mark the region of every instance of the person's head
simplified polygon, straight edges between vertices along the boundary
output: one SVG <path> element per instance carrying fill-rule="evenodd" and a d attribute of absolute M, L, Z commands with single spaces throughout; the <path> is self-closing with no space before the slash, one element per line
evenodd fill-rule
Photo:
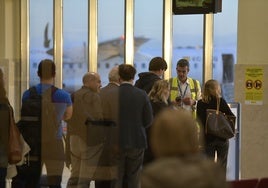
<path fill-rule="evenodd" d="M 119 70 L 118 66 L 114 66 L 116 67 L 113 67 L 110 71 L 108 76 L 109 82 L 114 83 L 120 84 L 119 83 L 119 75 L 118 68 Z"/>
<path fill-rule="evenodd" d="M 207 103 L 212 99 L 212 97 L 220 98 L 221 96 L 221 88 L 219 82 L 216 80 L 212 79 L 207 81 L 206 81 L 203 89 L 202 96 L 202 100 Z"/>
<path fill-rule="evenodd" d="M 186 59 L 181 59 L 177 62 L 176 71 L 177 71 L 177 75 L 178 77 L 181 82 L 185 82 L 187 79 L 188 74 L 190 70 L 190 68 L 189 61 Z"/>
<path fill-rule="evenodd" d="M 156 57 L 152 58 L 149 64 L 149 71 L 151 71 L 157 73 L 157 75 L 162 76 L 167 68 L 167 64 L 165 60 L 161 57 Z"/>
<path fill-rule="evenodd" d="M 142 172 L 141 177 L 141 187 L 144 188 L 205 188 L 229 188 L 230 186 L 226 180 L 226 176 L 224 172 L 218 164 L 213 161 L 206 158 L 186 158 L 171 157 L 167 158 L 162 158 L 153 162 L 145 167 Z"/>
<path fill-rule="evenodd" d="M 162 101 L 166 103 L 167 103 L 170 91 L 170 85 L 168 81 L 166 80 L 159 80 L 155 82 L 151 90 L 148 95 L 149 95 L 149 98 L 154 101 Z"/>
<path fill-rule="evenodd" d="M 127 64 L 122 64 L 120 65 L 119 66 L 119 72 L 120 82 L 124 81 L 131 82 L 133 81 L 136 73 L 136 69 L 131 65 Z"/>
<path fill-rule="evenodd" d="M 41 80 L 48 80 L 54 78 L 56 73 L 56 68 L 55 64 L 52 60 L 48 59 L 43 59 L 45 60 L 41 60 L 38 66 L 38 69 L 37 73 Z"/>
<path fill-rule="evenodd" d="M 97 73 L 93 72 L 90 72 L 86 73 L 83 77 L 82 82 L 83 80 L 83 85 L 91 89 L 91 90 L 95 92 L 99 92 L 101 87 L 101 82 L 100 75 Z"/>
<path fill-rule="evenodd" d="M 182 109 L 178 109 L 176 110 L 168 108 L 162 111 L 157 115 L 151 128 L 151 146 L 152 150 L 156 157 L 166 157 L 191 155 L 196 154 L 200 152 L 199 148 L 203 143 L 202 139 L 198 133 L 196 122 L 192 115 L 189 111 Z"/>

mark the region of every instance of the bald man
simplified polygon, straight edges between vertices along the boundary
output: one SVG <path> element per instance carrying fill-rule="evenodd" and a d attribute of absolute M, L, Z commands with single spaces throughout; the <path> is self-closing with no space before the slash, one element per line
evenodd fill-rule
<path fill-rule="evenodd" d="M 89 72 L 84 75 L 82 81 L 83 79 L 83 85 L 88 88 L 92 90 L 94 92 L 95 92 L 99 93 L 101 86 L 101 82 L 100 75 L 97 73 L 93 72 Z"/>
<path fill-rule="evenodd" d="M 94 176 L 96 168 L 100 155 L 102 151 L 102 145 L 101 140 L 104 138 L 98 133 L 102 132 L 96 126 L 92 125 L 85 125 L 86 120 L 89 118 L 93 120 L 99 120 L 103 119 L 102 112 L 101 101 L 99 93 L 101 86 L 100 74 L 93 72 L 87 72 L 83 77 L 83 86 L 78 90 L 72 94 L 73 106 L 73 115 L 70 121 L 68 121 L 68 130 L 70 141 L 71 164 L 72 166 L 71 175 L 68 181 L 67 188 L 85 186 L 89 187 L 91 180 L 94 180 Z"/>

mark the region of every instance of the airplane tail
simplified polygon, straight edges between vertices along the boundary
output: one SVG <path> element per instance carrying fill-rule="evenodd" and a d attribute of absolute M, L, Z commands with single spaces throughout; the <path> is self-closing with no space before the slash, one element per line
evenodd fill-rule
<path fill-rule="evenodd" d="M 45 48 L 49 48 L 50 44 L 50 40 L 51 41 L 48 37 L 48 29 L 49 23 L 47 23 L 45 27 L 44 34 L 44 46 Z"/>

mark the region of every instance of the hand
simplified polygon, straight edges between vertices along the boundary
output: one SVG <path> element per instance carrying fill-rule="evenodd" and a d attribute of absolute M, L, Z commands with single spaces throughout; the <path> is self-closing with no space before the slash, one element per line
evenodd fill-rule
<path fill-rule="evenodd" d="M 72 167 L 71 162 L 72 161 L 66 160 L 65 163 L 66 166 L 70 171 Z"/>
<path fill-rule="evenodd" d="M 182 105 L 182 101 L 181 100 L 179 101 L 172 101 L 171 104 L 172 106 L 177 107 L 181 107 Z"/>
<path fill-rule="evenodd" d="M 196 101 L 190 98 L 191 97 L 185 97 L 187 98 L 183 98 L 183 103 L 186 105 L 191 105 L 189 106 L 195 105 Z"/>

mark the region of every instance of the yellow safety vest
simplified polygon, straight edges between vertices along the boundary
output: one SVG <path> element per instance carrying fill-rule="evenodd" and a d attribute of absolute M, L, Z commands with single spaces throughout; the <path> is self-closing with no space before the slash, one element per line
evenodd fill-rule
<path fill-rule="evenodd" d="M 176 77 L 169 79 L 170 87 L 170 101 L 175 101 L 175 100 L 178 95 L 178 78 Z M 198 100 L 198 95 L 197 93 L 199 89 L 200 85 L 199 81 L 188 77 L 190 87 L 191 97 L 193 99 Z M 192 114 L 195 119 L 196 119 L 197 115 L 196 114 L 196 109 L 194 108 L 192 108 Z M 198 127 L 198 132 L 200 132 L 200 126 L 198 122 L 199 121 L 196 121 L 197 129 Z"/>
<path fill-rule="evenodd" d="M 170 101 L 175 101 L 175 100 L 178 95 L 178 78 L 176 77 L 172 78 L 169 79 L 170 87 Z M 197 96 L 199 81 L 188 77 L 189 84 L 190 86 L 191 98 L 195 100 L 198 100 Z"/>

